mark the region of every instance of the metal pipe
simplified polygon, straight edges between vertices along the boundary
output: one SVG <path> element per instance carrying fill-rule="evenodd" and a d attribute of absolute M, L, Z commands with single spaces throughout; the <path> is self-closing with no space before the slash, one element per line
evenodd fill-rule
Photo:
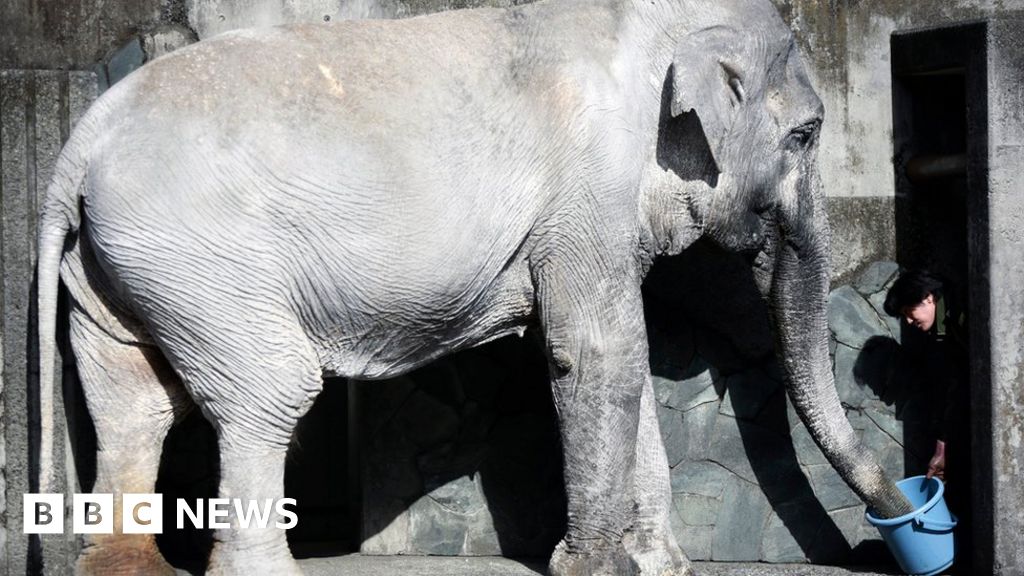
<path fill-rule="evenodd" d="M 967 154 L 956 154 L 954 155 L 923 155 L 912 158 L 906 165 L 905 172 L 908 179 L 916 185 L 924 182 L 965 176 L 967 172 Z"/>

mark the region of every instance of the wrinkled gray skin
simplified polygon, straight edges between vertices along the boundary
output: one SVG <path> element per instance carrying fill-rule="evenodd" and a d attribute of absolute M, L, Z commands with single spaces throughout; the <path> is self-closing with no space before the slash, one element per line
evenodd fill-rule
<path fill-rule="evenodd" d="M 798 60 L 792 36 L 768 0 L 552 0 L 514 9 L 460 11 L 398 21 L 360 21 L 231 32 L 156 60 L 109 90 L 82 121 L 63 152 L 41 218 L 39 274 L 42 381 L 49 384 L 58 269 L 73 295 L 72 339 L 99 442 L 97 492 L 152 492 L 164 436 L 174 419 L 196 404 L 219 432 L 222 497 L 281 498 L 285 455 L 293 429 L 321 389 L 323 373 L 370 380 L 400 375 L 447 353 L 519 331 L 538 320 L 545 338 L 564 450 L 569 530 L 550 561 L 551 575 L 687 574 L 690 566 L 668 527 L 670 499 L 666 462 L 655 415 L 639 284 L 656 256 L 678 253 L 703 234 L 731 249 L 754 253 L 755 276 L 770 300 L 792 401 L 831 463 L 862 498 L 888 517 L 911 509 L 860 443 L 843 414 L 831 377 L 826 336 L 829 236 L 814 158 L 822 108 Z M 281 529 L 217 531 L 210 574 L 298 574 Z M 697 114 L 708 146 L 674 153 L 714 167 L 718 177 L 687 179 L 657 164 L 656 151 L 664 96 L 672 115 Z M 91 536 L 77 566 L 81 573 L 168 569 L 149 536 Z M 50 420 L 46 414 L 42 488 L 49 482 Z"/>

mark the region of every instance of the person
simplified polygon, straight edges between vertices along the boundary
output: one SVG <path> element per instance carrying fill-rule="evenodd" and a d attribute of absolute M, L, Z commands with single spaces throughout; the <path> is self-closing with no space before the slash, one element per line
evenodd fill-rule
<path fill-rule="evenodd" d="M 968 412 L 970 403 L 969 386 L 969 351 L 966 313 L 951 283 L 926 270 L 909 270 L 900 275 L 887 293 L 884 305 L 885 312 L 914 328 L 902 342 L 912 350 L 915 343 L 923 354 L 923 372 L 934 387 L 932 398 L 943 403 L 940 410 L 933 409 L 930 432 L 935 441 L 935 448 L 927 468 L 927 478 L 937 477 L 946 484 L 945 496 L 949 509 L 960 519 L 955 532 L 956 561 L 952 572 L 959 574 L 971 574 L 972 518 L 970 483 L 971 448 Z"/>
<path fill-rule="evenodd" d="M 969 371 L 966 315 L 954 293 L 940 277 L 926 270 L 917 269 L 903 272 L 886 294 L 884 309 L 888 315 L 898 318 L 925 335 L 928 350 L 926 354 L 928 375 L 942 384 L 945 402 L 942 410 L 934 410 L 931 425 L 936 446 L 929 462 L 926 476 L 946 480 L 947 443 L 953 435 L 965 436 L 962 423 L 963 408 L 970 399 L 965 398 Z"/>

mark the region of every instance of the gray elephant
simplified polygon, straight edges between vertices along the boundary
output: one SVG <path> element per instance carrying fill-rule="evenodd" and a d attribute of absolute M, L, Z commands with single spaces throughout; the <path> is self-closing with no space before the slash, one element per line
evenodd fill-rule
<path fill-rule="evenodd" d="M 73 294 L 72 342 L 99 441 L 97 492 L 152 492 L 163 439 L 176 417 L 196 405 L 218 432 L 222 497 L 281 498 L 285 455 L 293 429 L 321 390 L 323 373 L 367 380 L 394 377 L 447 354 L 538 324 L 543 332 L 563 446 L 569 525 L 548 566 L 552 575 L 688 574 L 690 565 L 669 529 L 670 486 L 652 396 L 640 284 L 656 257 L 680 252 L 702 235 L 751 255 L 755 276 L 770 302 L 791 399 L 824 453 L 854 491 L 884 516 L 910 511 L 909 505 L 858 440 L 839 403 L 830 372 L 826 328 L 829 234 L 814 163 L 823 109 L 799 62 L 792 35 L 768 0 L 548 0 L 517 8 L 468 10 L 395 21 L 358 21 L 231 32 L 152 61 L 104 94 L 75 129 L 59 160 L 41 215 L 38 276 L 44 418 L 41 487 L 49 482 L 53 343 L 58 275 Z M 298 574 L 282 530 L 218 530 L 208 569 L 210 574 Z M 80 572 L 104 573 L 170 570 L 148 535 L 91 536 L 77 564 Z M 658 138 L 668 122 L 682 123 L 690 136 L 666 143 Z"/>

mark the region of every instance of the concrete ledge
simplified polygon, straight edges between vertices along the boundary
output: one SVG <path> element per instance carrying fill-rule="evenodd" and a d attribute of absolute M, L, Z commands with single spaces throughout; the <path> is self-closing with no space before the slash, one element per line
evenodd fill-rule
<path fill-rule="evenodd" d="M 839 567 L 802 564 L 722 563 L 705 562 L 693 564 L 698 576 L 845 576 L 849 575 L 868 576 L 897 575 L 904 574 L 894 565 L 890 567 Z"/>
<path fill-rule="evenodd" d="M 437 557 L 415 556 L 365 556 L 354 554 L 339 557 L 306 559 L 299 562 L 307 576 L 333 576 L 339 574 L 350 576 L 378 576 L 382 574 L 420 576 L 539 576 L 546 574 L 546 564 L 542 561 L 520 561 L 496 557 Z M 699 576 L 884 576 L 903 574 L 894 567 L 836 567 L 801 564 L 718 563 L 698 562 L 693 565 Z M 187 572 L 179 571 L 180 576 L 187 576 Z"/>

